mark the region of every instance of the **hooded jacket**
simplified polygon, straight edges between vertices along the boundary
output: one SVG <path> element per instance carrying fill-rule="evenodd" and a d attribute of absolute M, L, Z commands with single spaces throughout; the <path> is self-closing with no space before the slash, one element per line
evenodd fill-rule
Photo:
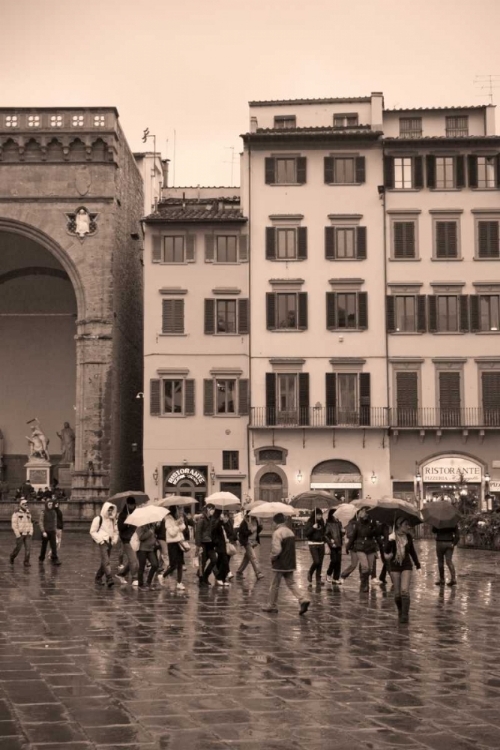
<path fill-rule="evenodd" d="M 117 523 L 120 540 L 125 543 L 129 543 L 136 529 L 136 527 L 127 523 L 127 519 L 130 514 L 135 510 L 137 506 L 134 506 L 131 511 L 128 506 L 126 502 L 117 518 Z"/>
<path fill-rule="evenodd" d="M 47 499 L 44 504 L 44 508 L 41 512 L 39 518 L 39 523 L 42 534 L 44 533 L 55 532 L 57 528 L 57 514 L 55 509 L 53 506 L 53 501 Z M 48 508 L 49 501 L 52 505 L 52 508 Z"/>
<path fill-rule="evenodd" d="M 166 540 L 167 544 L 186 541 L 183 532 L 185 528 L 185 525 L 183 517 L 176 519 L 173 516 L 169 511 L 165 517 Z"/>
<path fill-rule="evenodd" d="M 25 509 L 21 504 L 19 508 L 13 513 L 11 521 L 12 528 L 16 537 L 31 535 L 33 534 L 33 524 L 31 514 L 27 507 Z"/>
<path fill-rule="evenodd" d="M 92 522 L 90 530 L 90 535 L 97 544 L 107 543 L 116 544 L 118 541 L 117 514 L 117 506 L 109 502 L 105 502 L 101 509 L 100 515 L 95 517 Z M 108 514 L 108 508 L 113 508 L 113 514 L 110 518 Z"/>
<path fill-rule="evenodd" d="M 327 521 L 325 529 L 325 538 L 328 545 L 332 548 L 341 548 L 344 534 L 341 522 L 335 518 L 331 521 Z"/>
<path fill-rule="evenodd" d="M 137 536 L 140 542 L 139 551 L 144 552 L 150 552 L 154 551 L 156 544 L 155 524 L 149 523 L 151 524 L 145 524 L 137 528 Z"/>
<path fill-rule="evenodd" d="M 296 568 L 295 534 L 289 527 L 284 524 L 279 524 L 273 533 L 271 544 L 271 557 L 272 569 L 279 572 L 293 572 Z"/>

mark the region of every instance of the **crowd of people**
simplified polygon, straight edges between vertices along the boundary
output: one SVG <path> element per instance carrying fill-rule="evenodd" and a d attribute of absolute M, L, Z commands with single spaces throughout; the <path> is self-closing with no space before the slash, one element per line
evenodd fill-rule
<path fill-rule="evenodd" d="M 99 551 L 100 563 L 94 583 L 112 588 L 116 580 L 140 589 L 154 589 L 174 576 L 177 590 L 184 591 L 183 575 L 186 569 L 185 553 L 194 545 L 192 560 L 200 587 L 218 586 L 229 587 L 230 578 L 242 578 L 250 565 L 258 582 L 263 578 L 258 555 L 262 525 L 249 511 L 242 511 L 236 524 L 234 514 L 207 503 L 201 512 L 193 516 L 189 509 L 171 506 L 162 521 L 137 526 L 127 521 L 137 507 L 135 497 L 129 496 L 119 513 L 116 504 L 105 502 L 90 526 L 90 534 Z M 404 517 L 396 518 L 393 527 L 373 521 L 366 508 L 360 508 L 344 529 L 332 508 L 324 520 L 322 509 L 316 508 L 311 513 L 304 530 L 311 561 L 307 576 L 308 588 L 329 584 L 333 587 L 341 586 L 353 572 L 359 569 L 361 593 L 369 591 L 370 585 L 386 586 L 389 574 L 400 623 L 409 623 L 410 587 L 413 568 L 421 570 L 409 523 Z M 306 614 L 312 600 L 296 584 L 296 537 L 288 519 L 281 512 L 273 517 L 274 527 L 271 543 L 271 562 L 272 576 L 268 604 L 261 609 L 269 613 L 278 613 L 279 587 L 283 581 L 298 600 L 300 615 Z M 63 515 L 58 501 L 47 497 L 37 519 L 41 534 L 40 564 L 44 563 L 49 545 L 51 564 L 60 565 L 59 554 L 62 539 Z M 21 497 L 18 509 L 12 514 L 12 526 L 17 544 L 9 557 L 12 565 L 24 546 L 24 566 L 29 567 L 34 525 L 27 498 Z M 436 585 L 445 586 L 445 563 L 450 573 L 449 587 L 456 586 L 456 573 L 452 558 L 459 539 L 458 527 L 434 529 L 439 576 Z M 231 571 L 231 560 L 237 551 L 237 543 L 244 553 L 236 572 Z M 112 576 L 112 549 L 119 547 L 118 573 Z M 343 543 L 350 562 L 342 571 Z M 382 561 L 382 570 L 377 577 L 377 557 Z M 323 580 L 325 554 L 330 560 Z"/>

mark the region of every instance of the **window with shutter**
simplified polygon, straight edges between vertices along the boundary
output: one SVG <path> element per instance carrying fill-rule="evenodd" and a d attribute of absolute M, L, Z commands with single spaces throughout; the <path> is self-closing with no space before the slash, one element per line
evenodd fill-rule
<path fill-rule="evenodd" d="M 417 331 L 420 333 L 425 333 L 427 330 L 427 314 L 426 295 L 417 295 Z"/>
<path fill-rule="evenodd" d="M 298 378 L 296 373 L 278 373 L 276 377 L 277 383 L 277 423 L 281 425 L 288 425 L 290 426 L 299 424 L 299 411 Z"/>
<path fill-rule="evenodd" d="M 204 416 L 214 416 L 214 379 L 204 379 Z"/>
<path fill-rule="evenodd" d="M 276 293 L 266 293 L 266 326 L 268 330 L 275 330 L 277 326 L 276 323 Z"/>
<path fill-rule="evenodd" d="M 395 297 L 390 295 L 386 296 L 386 328 L 387 332 L 395 332 L 396 328 L 395 309 Z"/>
<path fill-rule="evenodd" d="M 396 415 L 397 425 L 403 427 L 408 427 L 417 426 L 418 422 L 418 372 L 414 371 L 402 371 L 396 373 Z"/>
<path fill-rule="evenodd" d="M 422 117 L 410 117 L 408 118 L 400 118 L 399 122 L 400 128 L 400 138 L 418 138 L 422 136 Z"/>
<path fill-rule="evenodd" d="M 439 372 L 439 397 L 440 419 L 440 425 L 448 427 L 460 426 L 461 422 L 461 373 L 456 371 L 450 372 Z"/>
<path fill-rule="evenodd" d="M 271 247 L 276 242 L 273 259 L 284 260 L 293 260 L 298 257 L 297 244 L 297 228 L 280 228 L 272 229 L 272 240 Z M 307 244 L 306 246 L 306 253 L 307 251 Z"/>
<path fill-rule="evenodd" d="M 163 385 L 163 415 L 179 415 L 183 413 L 184 405 L 184 380 L 180 379 L 165 379 L 162 381 Z"/>
<path fill-rule="evenodd" d="M 443 259 L 458 258 L 458 222 L 454 220 L 435 221 L 435 257 L 438 259 Z"/>
<path fill-rule="evenodd" d="M 302 292 L 297 294 L 298 302 L 298 330 L 306 330 L 308 327 L 308 297 L 307 292 Z"/>
<path fill-rule="evenodd" d="M 490 426 L 500 426 L 500 372 L 495 371 L 493 372 L 484 372 L 481 374 L 482 394 L 483 420 L 484 424 Z"/>
<path fill-rule="evenodd" d="M 359 157 L 356 157 L 355 162 L 355 182 L 359 184 L 364 183 L 366 178 L 365 175 L 366 170 L 365 163 L 365 159 L 364 155 Z"/>
<path fill-rule="evenodd" d="M 152 241 L 153 241 L 152 254 L 152 263 L 160 263 L 162 260 L 162 236 L 153 236 Z"/>
<path fill-rule="evenodd" d="M 195 252 L 195 248 L 196 236 L 193 234 L 186 234 L 186 262 L 195 262 L 196 257 Z"/>
<path fill-rule="evenodd" d="M 236 263 L 238 260 L 238 252 L 237 243 L 238 237 L 235 235 L 217 235 L 215 239 L 215 259 L 217 263 Z"/>
<path fill-rule="evenodd" d="M 236 414 L 237 410 L 236 393 L 237 383 L 236 379 L 221 379 L 217 378 L 215 381 L 215 408 L 216 414 L 222 415 L 227 414 Z"/>
<path fill-rule="evenodd" d="M 248 379 L 240 379 L 238 385 L 239 396 L 238 407 L 238 412 L 240 416 L 245 416 L 249 414 L 249 383 Z"/>
<path fill-rule="evenodd" d="M 481 295 L 477 296 L 471 295 L 470 299 L 471 307 L 471 330 L 476 331 L 481 331 L 498 332 L 500 329 L 500 295 Z"/>
<path fill-rule="evenodd" d="M 393 221 L 393 258 L 398 259 L 412 259 L 416 258 L 415 225 L 415 221 Z"/>
<path fill-rule="evenodd" d="M 184 410 L 185 416 L 191 416 L 195 415 L 195 381 L 192 379 L 186 379 L 184 382 Z"/>
<path fill-rule="evenodd" d="M 299 399 L 299 425 L 309 425 L 309 373 L 299 373 L 298 377 Z"/>
<path fill-rule="evenodd" d="M 459 332 L 459 300 L 458 295 L 436 295 L 437 305 L 437 332 Z"/>
<path fill-rule="evenodd" d="M 368 329 L 368 305 L 367 292 L 357 292 L 358 311 L 357 326 L 359 330 L 364 330 Z"/>
<path fill-rule="evenodd" d="M 467 333 L 470 329 L 469 318 L 469 299 L 468 295 L 459 295 L 459 303 L 460 307 L 459 311 L 460 321 L 460 330 Z"/>
<path fill-rule="evenodd" d="M 150 416 L 160 416 L 161 412 L 161 384 L 160 379 L 150 379 Z"/>
<path fill-rule="evenodd" d="M 326 292 L 326 307 L 327 305 L 326 316 L 327 320 L 326 321 L 327 329 L 332 330 L 336 328 L 336 292 Z"/>
<path fill-rule="evenodd" d="M 435 188 L 440 189 L 451 189 L 455 188 L 455 158 L 452 156 L 439 156 L 435 158 Z"/>
<path fill-rule="evenodd" d="M 465 157 L 462 155 L 455 156 L 455 158 L 456 187 L 460 189 L 465 187 L 466 183 L 465 176 Z"/>
<path fill-rule="evenodd" d="M 205 299 L 204 304 L 204 330 L 205 334 L 210 335 L 215 333 L 215 299 Z"/>
<path fill-rule="evenodd" d="M 283 329 L 296 329 L 304 324 L 304 319 L 299 320 L 299 308 L 298 297 L 301 297 L 296 293 L 272 293 L 268 298 L 268 328 L 271 329 L 273 308 L 275 313 L 275 324 L 272 328 Z M 306 304 L 306 316 L 305 323 L 307 328 L 307 301 Z M 305 302 L 302 302 L 301 313 L 303 314 L 304 310 L 303 306 Z M 270 297 L 274 297 L 274 302 Z"/>
<path fill-rule="evenodd" d="M 325 229 L 325 258 L 328 260 L 335 260 L 335 227 L 327 226 Z"/>
<path fill-rule="evenodd" d="M 390 189 L 394 188 L 395 184 L 395 171 L 394 158 L 389 156 L 384 156 L 383 162 L 384 178 L 384 187 Z"/>
<path fill-rule="evenodd" d="M 335 227 L 335 242 L 334 246 L 335 250 L 335 258 L 343 260 L 346 259 L 352 259 L 356 258 L 356 227 Z"/>
<path fill-rule="evenodd" d="M 297 257 L 299 260 L 303 260 L 307 259 L 307 227 L 297 227 Z"/>
<path fill-rule="evenodd" d="M 164 236 L 163 262 L 168 263 L 183 263 L 185 259 L 184 255 L 185 253 L 185 237 L 182 235 L 178 235 L 174 236 Z"/>
<path fill-rule="evenodd" d="M 205 262 L 213 262 L 215 255 L 215 236 L 211 233 L 207 233 L 205 236 Z"/>
<path fill-rule="evenodd" d="M 394 169 L 394 188 L 399 189 L 413 189 L 413 161 L 412 157 L 396 157 L 393 159 Z"/>
<path fill-rule="evenodd" d="M 495 188 L 497 183 L 496 174 L 497 160 L 496 156 L 477 156 L 477 188 Z"/>
<path fill-rule="evenodd" d="M 275 159 L 271 157 L 265 157 L 265 184 L 275 184 Z"/>
<path fill-rule="evenodd" d="M 428 295 L 428 303 L 429 325 L 429 332 L 437 332 L 438 328 L 437 315 L 437 297 L 434 295 Z"/>
<path fill-rule="evenodd" d="M 249 299 L 243 298 L 238 300 L 238 333 L 245 335 L 249 333 L 250 322 L 249 313 Z"/>
<path fill-rule="evenodd" d="M 243 234 L 239 236 L 239 262 L 248 262 L 248 235 Z"/>
<path fill-rule="evenodd" d="M 468 181 L 469 187 L 474 188 L 478 188 L 478 179 L 477 160 L 477 156 L 473 155 L 469 155 L 467 159 L 468 165 Z"/>
<path fill-rule="evenodd" d="M 356 229 L 356 256 L 358 260 L 365 260 L 367 257 L 367 226 L 358 226 Z"/>
<path fill-rule="evenodd" d="M 277 392 L 276 373 L 266 373 L 265 379 L 266 393 L 266 424 L 271 426 L 276 424 Z"/>
<path fill-rule="evenodd" d="M 287 157 L 283 158 L 274 158 L 275 170 L 274 180 L 275 184 L 296 184 L 298 181 L 297 166 L 298 159 L 295 157 Z"/>
<path fill-rule="evenodd" d="M 367 426 L 371 425 L 371 378 L 370 373 L 360 373 L 359 376 L 360 410 L 360 425 Z"/>
<path fill-rule="evenodd" d="M 482 259 L 500 259 L 499 228 L 499 221 L 485 220 L 483 221 L 478 221 L 478 257 Z"/>
<path fill-rule="evenodd" d="M 423 156 L 414 156 L 413 159 L 413 187 L 416 189 L 421 189 L 424 187 L 423 164 Z"/>
<path fill-rule="evenodd" d="M 218 300 L 216 302 L 216 334 L 232 334 L 237 333 L 237 300 Z"/>
<path fill-rule="evenodd" d="M 417 328 L 417 324 L 416 295 L 396 295 L 389 299 L 394 299 L 395 327 L 395 331 L 407 333 L 412 332 L 416 332 Z"/>
<path fill-rule="evenodd" d="M 326 395 L 326 425 L 335 425 L 337 421 L 336 410 L 336 373 L 326 373 L 325 381 Z"/>
<path fill-rule="evenodd" d="M 162 299 L 162 333 L 167 334 L 184 334 L 184 300 L 174 299 Z"/>
<path fill-rule="evenodd" d="M 298 184 L 305 184 L 307 181 L 307 161 L 306 157 L 297 157 L 296 176 L 297 174 L 296 180 Z"/>
<path fill-rule="evenodd" d="M 427 187 L 432 189 L 436 187 L 436 159 L 434 155 L 427 155 L 426 160 Z"/>
<path fill-rule="evenodd" d="M 324 182 L 327 184 L 332 184 L 334 181 L 334 161 L 333 157 L 324 157 Z"/>
<path fill-rule="evenodd" d="M 266 227 L 266 259 L 270 260 L 274 260 L 276 257 L 276 229 L 273 227 Z M 288 243 L 288 239 L 286 236 L 285 238 Z"/>
<path fill-rule="evenodd" d="M 356 159 L 353 157 L 334 157 L 334 184 L 356 184 Z"/>

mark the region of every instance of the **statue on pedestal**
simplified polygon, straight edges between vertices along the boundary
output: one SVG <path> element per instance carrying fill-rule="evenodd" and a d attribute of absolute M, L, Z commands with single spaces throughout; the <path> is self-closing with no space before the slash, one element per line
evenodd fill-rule
<path fill-rule="evenodd" d="M 40 426 L 39 420 L 36 418 L 29 421 L 27 424 L 34 422 L 31 426 L 31 437 L 25 436 L 29 444 L 29 452 L 28 457 L 29 459 L 38 458 L 47 461 L 51 460 L 48 451 L 49 440 L 43 432 Z"/>
<path fill-rule="evenodd" d="M 69 423 L 65 422 L 62 431 L 55 434 L 61 439 L 61 463 L 67 463 L 69 464 L 74 463 L 75 455 L 75 434 Z"/>

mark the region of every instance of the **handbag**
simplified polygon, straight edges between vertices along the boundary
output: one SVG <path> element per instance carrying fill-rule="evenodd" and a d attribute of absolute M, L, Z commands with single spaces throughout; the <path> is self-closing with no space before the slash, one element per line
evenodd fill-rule
<path fill-rule="evenodd" d="M 187 540 L 183 540 L 178 542 L 179 546 L 183 552 L 189 552 L 191 548 L 190 544 L 189 543 Z"/>
<path fill-rule="evenodd" d="M 228 541 L 227 543 L 226 541 L 226 554 L 227 554 L 229 558 L 235 555 L 237 551 L 235 545 Z"/>
<path fill-rule="evenodd" d="M 140 545 L 140 540 L 136 532 L 135 531 L 130 540 L 130 546 L 132 550 L 136 552 L 139 551 Z"/>

